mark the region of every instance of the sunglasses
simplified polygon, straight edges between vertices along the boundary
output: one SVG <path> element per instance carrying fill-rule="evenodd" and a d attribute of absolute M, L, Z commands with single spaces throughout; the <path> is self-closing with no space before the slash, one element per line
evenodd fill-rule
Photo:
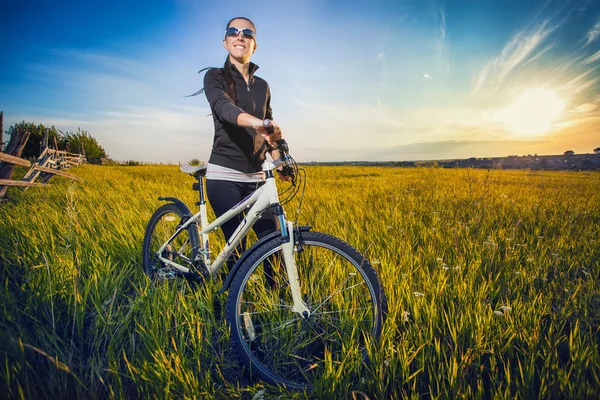
<path fill-rule="evenodd" d="M 237 37 L 241 31 L 244 38 L 249 39 L 255 39 L 256 37 L 256 33 L 252 30 L 247 28 L 245 29 L 241 29 L 234 27 L 228 27 L 225 32 L 225 36 L 228 37 Z"/>

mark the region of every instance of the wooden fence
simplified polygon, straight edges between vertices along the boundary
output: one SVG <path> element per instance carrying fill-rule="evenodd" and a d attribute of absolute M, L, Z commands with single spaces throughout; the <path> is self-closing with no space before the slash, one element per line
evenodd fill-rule
<path fill-rule="evenodd" d="M 80 181 L 80 177 L 64 171 L 70 167 L 80 165 L 86 162 L 85 156 L 46 147 L 44 149 L 38 158 L 32 163 L 28 160 L 19 157 L 30 135 L 30 132 L 21 132 L 17 134 L 15 133 L 6 149 L 7 153 L 0 151 L 0 199 L 4 195 L 8 186 L 16 186 L 21 187 L 25 190 L 30 187 L 47 186 L 46 182 L 51 178 L 56 175 Z M 30 168 L 21 181 L 10 179 L 15 165 L 30 167 Z M 3 130 L 3 114 L 0 112 L 0 130 Z M 35 180 L 39 178 L 39 182 Z"/>
<path fill-rule="evenodd" d="M 25 191 L 28 187 L 39 186 L 47 186 L 46 182 L 55 175 L 61 176 L 80 181 L 82 178 L 64 171 L 72 166 L 78 166 L 85 162 L 85 158 L 78 154 L 74 154 L 63 151 L 46 148 L 33 164 L 27 160 L 0 152 L 0 161 L 6 163 L 23 166 L 30 167 L 30 168 L 21 181 L 6 179 L 0 179 L 0 186 L 21 186 Z M 36 182 L 36 178 L 40 178 L 41 182 Z"/>

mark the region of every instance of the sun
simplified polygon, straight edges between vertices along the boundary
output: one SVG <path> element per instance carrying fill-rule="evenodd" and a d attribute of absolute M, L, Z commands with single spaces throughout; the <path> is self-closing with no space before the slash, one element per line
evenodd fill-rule
<path fill-rule="evenodd" d="M 525 90 L 511 105 L 498 111 L 494 115 L 494 120 L 503 123 L 509 131 L 521 136 L 537 136 L 542 135 L 551 131 L 552 127 L 566 107 L 566 102 L 559 97 L 554 91 L 542 88 Z"/>

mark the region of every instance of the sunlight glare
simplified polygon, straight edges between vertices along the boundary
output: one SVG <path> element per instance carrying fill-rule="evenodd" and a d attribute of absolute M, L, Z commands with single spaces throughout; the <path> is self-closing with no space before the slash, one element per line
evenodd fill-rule
<path fill-rule="evenodd" d="M 526 90 L 517 98 L 513 104 L 495 113 L 494 120 L 503 123 L 507 129 L 516 134 L 524 136 L 537 136 L 549 132 L 552 128 L 554 123 L 566 107 L 566 102 L 561 99 L 554 91 L 542 88 Z"/>

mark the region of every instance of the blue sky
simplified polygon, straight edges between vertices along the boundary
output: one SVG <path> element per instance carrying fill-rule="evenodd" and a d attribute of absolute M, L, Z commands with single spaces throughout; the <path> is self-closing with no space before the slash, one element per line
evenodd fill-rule
<path fill-rule="evenodd" d="M 324 1 L 320 0 L 229 2 L 199 1 L 22 1 L 2 4 L 0 19 L 3 55 L 0 65 L 0 108 L 5 114 L 5 129 L 21 120 L 55 126 L 62 131 L 85 129 L 98 139 L 113 159 L 164 162 L 184 162 L 192 158 L 208 159 L 213 137 L 212 118 L 205 97 L 183 97 L 202 88 L 201 67 L 222 66 L 226 55 L 221 43 L 226 22 L 234 16 L 247 16 L 256 23 L 258 50 L 251 60 L 261 66 L 257 74 L 270 82 L 274 119 L 280 124 L 296 158 L 301 161 L 442 159 L 527 154 L 559 154 L 569 149 L 582 154 L 600 146 L 600 6 L 595 1 L 469 0 Z"/>

